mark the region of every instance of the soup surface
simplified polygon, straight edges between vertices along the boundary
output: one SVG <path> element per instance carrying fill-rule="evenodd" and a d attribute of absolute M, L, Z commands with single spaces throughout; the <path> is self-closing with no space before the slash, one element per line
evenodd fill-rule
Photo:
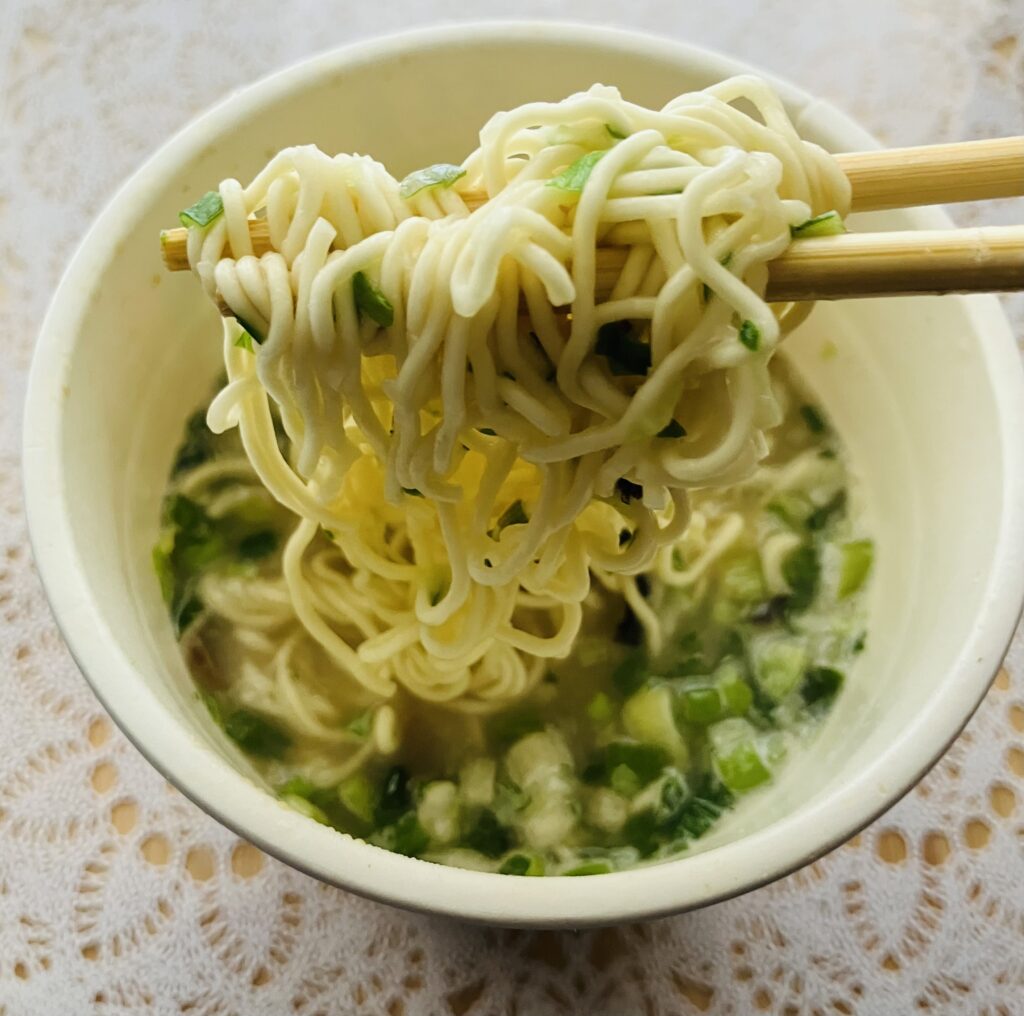
<path fill-rule="evenodd" d="M 813 732 L 834 701 L 866 639 L 864 593 L 874 552 L 859 523 L 858 500 L 837 434 L 777 360 L 771 370 L 785 420 L 770 436 L 770 452 L 751 479 L 728 488 L 693 492 L 693 515 L 682 539 L 626 589 L 594 570 L 582 627 L 568 658 L 546 662 L 543 679 L 516 705 L 488 712 L 425 702 L 400 686 L 390 698 L 372 698 L 331 659 L 293 611 L 287 588 L 288 568 L 320 570 L 319 597 L 342 588 L 349 571 L 333 533 L 321 530 L 306 558 L 290 563 L 284 545 L 297 520 L 266 493 L 243 453 L 235 430 L 215 438 L 200 411 L 190 420 L 174 466 L 154 561 L 188 665 L 213 716 L 280 798 L 310 818 L 393 851 L 460 866 L 517 875 L 592 875 L 675 856 L 708 831 L 726 809 L 768 784 L 797 744 Z M 526 521 L 507 512 L 495 524 L 495 534 Z M 337 635 L 359 646 L 359 617 Z M 550 613 L 538 610 L 537 635 L 549 635 Z"/>

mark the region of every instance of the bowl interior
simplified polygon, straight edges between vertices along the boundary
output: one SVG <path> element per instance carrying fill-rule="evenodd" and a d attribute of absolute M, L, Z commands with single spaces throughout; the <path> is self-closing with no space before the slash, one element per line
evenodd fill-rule
<path fill-rule="evenodd" d="M 960 298 L 866 301 L 819 307 L 787 351 L 836 422 L 863 482 L 870 530 L 878 543 L 868 646 L 822 735 L 770 791 L 752 799 L 707 839 L 702 852 L 654 869 L 604 877 L 600 895 L 569 879 L 556 886 L 435 868 L 350 841 L 286 809 L 256 786 L 243 759 L 212 726 L 180 661 L 150 563 L 164 484 L 185 419 L 210 393 L 220 359 L 218 318 L 190 277 L 163 274 L 156 238 L 181 209 L 226 175 L 246 180 L 283 145 L 313 142 L 325 150 L 370 152 L 398 174 L 431 162 L 461 160 L 490 113 L 530 99 L 556 98 L 600 80 L 617 84 L 631 100 L 653 105 L 737 71 L 722 58 L 628 34 L 547 25 L 446 29 L 326 55 L 236 96 L 178 136 L 129 183 L 88 236 L 56 298 L 34 366 L 26 428 L 26 468 L 33 541 L 56 613 L 74 652 L 106 705 L 146 754 L 191 796 L 245 835 L 320 877 L 399 903 L 508 923 L 581 924 L 682 909 L 751 886 L 824 850 L 881 809 L 933 760 L 979 699 L 1009 635 L 1020 592 L 1000 570 L 1000 560 L 1021 532 L 1008 530 L 1008 504 L 1019 501 L 1008 422 L 1020 418 L 1020 382 L 1008 330 L 993 300 Z M 833 109 L 785 88 L 804 134 L 837 150 L 866 147 L 871 140 Z M 937 212 L 876 216 L 886 228 L 944 224 Z"/>

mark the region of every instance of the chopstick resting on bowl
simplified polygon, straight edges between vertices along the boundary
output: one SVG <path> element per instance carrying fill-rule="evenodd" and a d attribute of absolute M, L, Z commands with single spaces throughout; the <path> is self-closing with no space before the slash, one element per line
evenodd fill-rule
<path fill-rule="evenodd" d="M 766 297 L 769 301 L 824 300 L 879 296 L 1011 291 L 1024 289 L 1024 227 L 1018 226 L 856 233 L 794 239 L 783 255 L 770 262 Z M 852 212 L 1020 196 L 1024 195 L 1024 140 L 1023 136 L 927 146 L 840 154 L 835 156 L 852 184 Z M 597 296 L 607 296 L 624 262 L 625 249 L 614 242 L 628 243 L 630 223 L 624 223 L 614 229 L 597 253 Z M 187 228 L 173 228 L 160 234 L 164 264 L 170 272 L 188 270 Z M 272 250 L 267 221 L 250 218 L 249 231 L 256 256 Z M 483 194 L 464 193 L 462 198 L 472 211 L 487 201 Z"/>

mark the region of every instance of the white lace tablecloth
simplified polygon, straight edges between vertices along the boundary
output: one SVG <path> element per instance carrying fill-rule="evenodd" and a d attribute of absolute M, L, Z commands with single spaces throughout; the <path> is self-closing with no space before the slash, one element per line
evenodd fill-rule
<path fill-rule="evenodd" d="M 82 231 L 118 185 L 169 134 L 223 93 L 304 54 L 363 36 L 453 17 L 507 13 L 502 4 L 430 0 L 378 3 L 259 0 L 5 0 L 0 9 L 0 619 L 0 1016 L 180 1014 L 223 1016 L 562 1014 L 863 1014 L 1024 1012 L 1024 641 L 1020 638 L 976 718 L 932 774 L 893 811 L 828 858 L 772 886 L 701 912 L 649 924 L 581 934 L 491 931 L 397 911 L 319 884 L 241 842 L 174 791 L 113 728 L 63 648 L 32 567 L 21 503 L 19 460 L 21 407 L 33 342 L 51 292 Z M 711 45 L 790 77 L 848 110 L 889 143 L 913 143 L 1024 132 L 1024 3 L 1020 0 L 702 0 L 587 1 L 520 0 L 516 14 L 610 21 Z M 1024 221 L 1024 202 L 956 210 L 962 222 Z M 1024 301 L 1007 301 L 1019 335 L 1024 333 Z"/>

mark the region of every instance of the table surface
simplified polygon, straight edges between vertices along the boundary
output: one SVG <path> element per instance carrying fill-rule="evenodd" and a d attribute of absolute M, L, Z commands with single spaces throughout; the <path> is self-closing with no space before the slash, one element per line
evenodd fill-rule
<path fill-rule="evenodd" d="M 925 781 L 873 826 L 820 862 L 770 887 L 704 911 L 658 922 L 580 934 L 494 931 L 403 913 L 319 884 L 258 853 L 197 810 L 153 771 L 107 720 L 60 643 L 31 563 L 20 496 L 20 415 L 32 347 L 47 301 L 76 241 L 121 181 L 173 131 L 232 88 L 315 51 L 366 36 L 461 17 L 466 7 L 447 0 L 382 4 L 201 0 L 7 0 L 0 24 L 0 326 L 4 354 L 0 360 L 0 1016 L 95 1013 L 278 1016 L 282 1014 L 653 1014 L 774 1012 L 787 1014 L 1020 1013 L 1024 1002 L 1024 641 L 1020 635 L 997 682 L 966 731 Z M 890 145 L 1024 133 L 1024 2 L 1020 0 L 831 0 L 734 0 L 730 3 L 633 0 L 627 26 L 716 47 L 790 78 L 847 110 Z M 626 24 L 627 4 L 521 0 L 517 14 Z M 1024 201 L 954 210 L 961 223 L 1024 221 Z M 1006 300 L 1017 335 L 1024 334 L 1024 299 Z M 503 4 L 474 4 L 475 16 L 501 13 Z"/>

